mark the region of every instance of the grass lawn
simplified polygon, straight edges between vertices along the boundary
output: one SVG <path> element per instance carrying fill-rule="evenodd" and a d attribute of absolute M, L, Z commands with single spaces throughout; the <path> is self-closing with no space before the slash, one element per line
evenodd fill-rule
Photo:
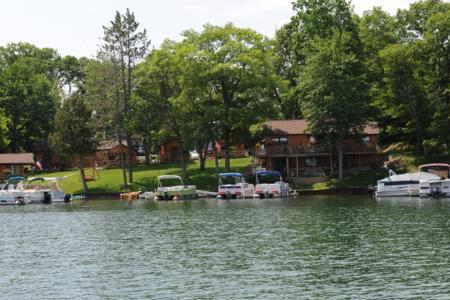
<path fill-rule="evenodd" d="M 172 174 L 181 175 L 181 170 L 178 164 L 163 164 L 159 165 L 153 165 L 148 167 L 144 166 L 138 166 L 134 168 L 133 176 L 134 178 L 133 190 L 148 191 L 152 191 L 156 188 L 157 184 L 156 180 L 159 175 L 163 175 Z M 198 189 L 213 191 L 217 190 L 217 182 L 214 160 L 208 160 L 206 163 L 206 170 L 201 172 L 199 169 L 199 161 L 194 161 L 190 162 L 188 168 L 188 173 L 189 177 L 184 184 L 192 184 L 196 185 Z M 88 182 L 89 192 L 119 192 L 123 182 L 121 169 L 116 168 L 99 171 L 100 179 L 94 181 Z M 81 193 L 81 183 L 79 175 L 79 171 L 65 171 L 67 172 L 46 173 L 45 176 L 51 177 L 70 176 L 62 181 L 61 185 L 66 193 Z M 251 162 L 251 158 L 237 158 L 231 160 L 231 171 L 236 172 L 242 172 L 248 167 Z M 224 160 L 219 160 L 220 172 L 224 171 Z M 86 176 L 91 174 L 91 169 L 86 169 Z"/>
<path fill-rule="evenodd" d="M 334 178 L 326 182 L 309 185 L 291 186 L 296 189 L 325 189 L 339 187 L 366 187 L 369 185 L 376 185 L 377 180 L 381 179 L 388 176 L 388 171 L 382 167 L 376 170 L 362 171 L 346 176 L 343 181 L 339 182 Z M 162 165 L 142 166 L 138 166 L 134 168 L 134 179 L 133 190 L 148 191 L 152 191 L 157 187 L 156 179 L 159 175 L 174 174 L 181 175 L 181 170 L 178 164 L 160 164 Z M 188 173 L 189 177 L 184 184 L 194 184 L 199 189 L 211 191 L 216 191 L 217 187 L 217 181 L 215 168 L 213 160 L 207 160 L 205 171 L 199 171 L 199 161 L 194 161 L 190 162 L 188 168 Z M 409 151 L 402 150 L 394 151 L 390 148 L 391 160 L 395 161 L 395 166 L 394 170 L 399 173 L 410 172 L 415 172 L 420 164 L 431 162 L 445 162 L 445 159 L 429 157 L 428 160 Z M 123 183 L 121 169 L 110 169 L 99 171 L 101 179 L 94 181 L 88 182 L 89 192 L 120 192 L 120 187 Z M 44 175 L 49 177 L 58 176 L 70 176 L 62 182 L 62 186 L 65 192 L 70 193 L 81 193 L 81 184 L 78 171 L 66 171 L 68 172 L 48 173 Z M 237 158 L 231 160 L 231 171 L 238 172 L 248 173 L 248 167 L 251 163 L 251 158 Z M 224 161 L 220 159 L 220 172 L 224 172 Z M 86 169 L 86 175 L 91 175 L 91 169 Z"/>
<path fill-rule="evenodd" d="M 304 184 L 297 187 L 296 188 L 303 190 L 308 190 L 315 189 L 313 190 L 346 187 L 367 187 L 370 185 L 376 185 L 377 181 L 388 176 L 388 170 L 379 168 L 381 169 L 360 171 L 350 175 L 344 177 L 343 181 L 339 182 L 335 177 L 326 182 L 321 183 L 317 183 L 309 185 Z"/>

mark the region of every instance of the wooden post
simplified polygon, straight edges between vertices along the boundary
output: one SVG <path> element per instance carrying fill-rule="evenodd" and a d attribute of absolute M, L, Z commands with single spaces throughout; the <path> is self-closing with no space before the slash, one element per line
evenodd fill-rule
<path fill-rule="evenodd" d="M 287 172 L 286 177 L 290 176 L 289 175 L 289 156 L 287 156 L 286 159 L 286 166 Z"/>
<path fill-rule="evenodd" d="M 359 170 L 361 170 L 362 166 L 361 159 L 361 155 L 359 152 L 358 157 Z"/>
<path fill-rule="evenodd" d="M 299 177 L 299 165 L 298 156 L 296 156 L 296 177 Z"/>

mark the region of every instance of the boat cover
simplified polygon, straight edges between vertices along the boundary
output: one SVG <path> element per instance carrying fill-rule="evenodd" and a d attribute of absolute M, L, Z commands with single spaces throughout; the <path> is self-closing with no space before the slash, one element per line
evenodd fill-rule
<path fill-rule="evenodd" d="M 426 172 L 414 172 L 416 173 L 412 173 L 398 174 L 392 175 L 378 181 L 379 182 L 384 182 L 403 181 L 412 181 L 427 180 L 431 180 L 440 179 L 440 177 L 434 174 L 433 174 Z"/>

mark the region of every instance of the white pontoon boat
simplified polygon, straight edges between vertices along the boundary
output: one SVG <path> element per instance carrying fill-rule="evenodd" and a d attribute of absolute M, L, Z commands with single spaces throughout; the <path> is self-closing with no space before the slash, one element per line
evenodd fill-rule
<path fill-rule="evenodd" d="M 219 176 L 219 181 L 218 192 L 217 197 L 224 199 L 243 198 L 247 197 L 252 198 L 254 195 L 254 185 L 246 183 L 244 177 L 241 173 L 221 173 L 217 176 Z"/>
<path fill-rule="evenodd" d="M 286 197 L 290 196 L 289 195 L 289 184 L 283 181 L 280 172 L 276 171 L 257 171 L 255 174 L 256 185 L 255 188 L 255 195 L 261 198 Z"/>

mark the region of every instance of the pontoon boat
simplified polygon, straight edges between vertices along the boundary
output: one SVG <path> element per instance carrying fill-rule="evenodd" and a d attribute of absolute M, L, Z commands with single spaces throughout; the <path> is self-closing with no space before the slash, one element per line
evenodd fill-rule
<path fill-rule="evenodd" d="M 255 174 L 256 185 L 255 188 L 255 195 L 261 198 L 286 197 L 290 196 L 289 195 L 289 184 L 283 181 L 280 172 L 276 171 L 257 171 Z"/>
<path fill-rule="evenodd" d="M 241 173 L 220 173 L 219 175 L 218 198 L 227 199 L 237 198 L 254 197 L 254 185 L 246 183 L 244 177 Z"/>
<path fill-rule="evenodd" d="M 154 200 L 171 200 L 190 199 L 197 198 L 196 187 L 195 185 L 184 185 L 183 179 L 177 175 L 163 175 L 158 177 L 158 186 L 154 195 Z M 169 182 L 179 183 L 174 185 L 170 185 Z"/>

